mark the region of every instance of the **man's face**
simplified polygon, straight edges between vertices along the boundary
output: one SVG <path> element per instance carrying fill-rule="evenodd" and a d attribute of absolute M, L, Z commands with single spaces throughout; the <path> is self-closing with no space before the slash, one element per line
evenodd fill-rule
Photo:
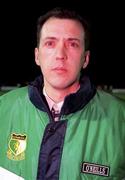
<path fill-rule="evenodd" d="M 57 89 L 63 89 L 68 88 L 77 84 L 79 80 L 80 72 L 81 68 L 85 68 L 87 65 L 89 61 L 89 52 L 85 52 L 84 35 L 84 31 L 81 24 L 79 22 L 72 20 L 66 19 L 50 18 L 43 26 L 41 31 L 41 35 L 39 47 L 35 49 L 35 58 L 36 64 L 40 66 L 42 72 L 44 77 L 44 82 L 45 86 L 50 86 Z"/>

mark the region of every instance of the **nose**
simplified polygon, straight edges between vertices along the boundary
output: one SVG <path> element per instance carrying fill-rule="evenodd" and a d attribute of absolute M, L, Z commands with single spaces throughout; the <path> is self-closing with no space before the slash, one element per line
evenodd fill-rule
<path fill-rule="evenodd" d="M 56 49 L 56 60 L 66 60 L 67 58 L 66 50 L 65 45 L 62 41 L 61 43 L 59 43 Z"/>

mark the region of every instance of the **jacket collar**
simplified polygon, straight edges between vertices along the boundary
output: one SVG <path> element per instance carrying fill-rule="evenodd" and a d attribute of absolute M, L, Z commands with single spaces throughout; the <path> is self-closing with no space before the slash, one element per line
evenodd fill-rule
<path fill-rule="evenodd" d="M 80 89 L 75 93 L 69 95 L 65 97 L 64 103 L 62 108 L 61 113 L 66 115 L 67 114 L 73 113 L 77 111 L 82 109 L 92 98 L 95 95 L 96 89 L 92 83 L 91 83 L 89 78 L 86 76 L 84 76 L 80 81 Z M 28 91 L 29 97 L 33 105 L 37 108 L 42 111 L 48 111 L 48 105 L 44 96 L 42 92 L 43 84 L 43 77 L 41 76 L 39 76 L 32 82 L 28 85 Z"/>

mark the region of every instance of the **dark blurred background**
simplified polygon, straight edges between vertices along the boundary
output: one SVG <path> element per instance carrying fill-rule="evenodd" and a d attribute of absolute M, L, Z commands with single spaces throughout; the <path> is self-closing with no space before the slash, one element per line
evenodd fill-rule
<path fill-rule="evenodd" d="M 125 36 L 125 22 L 124 18 L 125 14 L 123 3 L 119 1 L 110 3 L 105 1 L 97 2 L 85 1 L 79 0 L 65 1 L 54 1 L 46 0 L 45 2 L 35 0 L 37 1 L 27 2 L 20 1 L 14 2 L 10 2 L 4 1 L 0 6 L 0 36 L 1 42 L 0 75 L 0 85 L 7 85 L 24 84 L 28 82 L 33 80 L 40 72 L 39 68 L 35 65 L 34 58 L 34 50 L 36 43 L 36 23 L 38 16 L 44 14 L 48 10 L 54 7 L 59 6 L 70 7 L 77 10 L 82 15 L 90 22 L 91 26 L 91 61 L 89 66 L 87 70 L 94 82 L 98 85 L 104 85 L 104 84 L 118 88 L 125 88 L 124 62 L 125 60 L 124 46 Z"/>

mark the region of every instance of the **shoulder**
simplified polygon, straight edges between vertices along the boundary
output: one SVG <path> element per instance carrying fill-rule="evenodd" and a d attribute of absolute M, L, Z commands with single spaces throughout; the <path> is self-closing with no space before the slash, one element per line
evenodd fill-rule
<path fill-rule="evenodd" d="M 12 90 L 6 93 L 1 96 L 0 97 L 0 106 L 3 104 L 11 104 L 12 105 L 15 101 L 19 101 L 19 100 L 23 101 L 23 99 L 25 99 L 28 95 L 28 90 L 27 86 L 25 87 L 23 87 Z"/>
<path fill-rule="evenodd" d="M 97 90 L 96 97 L 96 98 L 102 102 L 106 105 L 110 105 L 108 106 L 112 105 L 115 106 L 119 105 L 120 106 L 124 106 L 125 108 L 125 100 L 121 99 L 122 98 L 117 97 L 114 95 L 110 93 L 108 93 L 102 90 Z"/>
<path fill-rule="evenodd" d="M 113 116 L 121 114 L 125 117 L 125 100 L 121 99 L 117 97 L 112 94 L 106 92 L 102 90 L 97 90 L 97 91 L 93 99 L 93 103 L 96 108 L 100 109 L 101 113 L 102 111 Z"/>

